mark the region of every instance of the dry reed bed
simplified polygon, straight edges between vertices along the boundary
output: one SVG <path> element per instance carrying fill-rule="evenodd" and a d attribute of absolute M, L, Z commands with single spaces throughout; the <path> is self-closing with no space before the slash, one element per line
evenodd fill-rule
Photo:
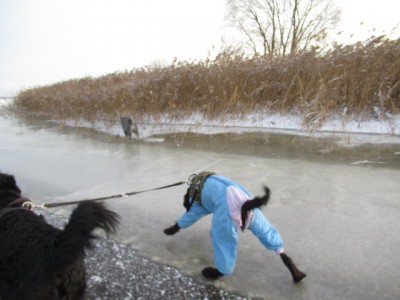
<path fill-rule="evenodd" d="M 96 78 L 75 79 L 21 91 L 16 98 L 14 110 L 40 114 L 45 117 L 62 120 L 71 119 L 93 122 L 100 119 L 114 124 L 119 115 L 129 114 L 139 121 L 151 117 L 155 119 L 167 115 L 172 122 L 198 112 L 208 119 L 216 119 L 232 114 L 240 117 L 251 112 L 301 114 L 305 126 L 317 127 L 330 117 L 339 116 L 345 120 L 355 117 L 364 120 L 372 117 L 386 119 L 399 113 L 400 105 L 400 39 L 390 40 L 383 36 L 348 46 L 338 45 L 323 55 L 312 51 L 302 54 L 276 59 L 265 57 L 248 58 L 234 53 L 223 52 L 214 59 L 197 62 L 176 62 L 166 67 L 149 67 L 111 74 Z"/>

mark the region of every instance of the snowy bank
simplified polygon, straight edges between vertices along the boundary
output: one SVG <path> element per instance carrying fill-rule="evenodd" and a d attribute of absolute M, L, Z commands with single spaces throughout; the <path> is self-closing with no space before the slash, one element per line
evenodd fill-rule
<path fill-rule="evenodd" d="M 319 138 L 324 137 L 331 137 L 335 138 L 335 142 L 344 146 L 353 146 L 365 143 L 400 143 L 400 115 L 391 117 L 391 119 L 383 120 L 374 119 L 368 120 L 358 120 L 355 118 L 345 121 L 338 118 L 325 122 L 322 126 L 313 128 L 305 127 L 300 116 L 292 115 L 271 114 L 267 116 L 260 114 L 253 114 L 241 117 L 237 117 L 233 116 L 222 118 L 218 120 L 207 120 L 198 115 L 193 116 L 184 120 L 172 120 L 167 117 L 160 118 L 156 120 L 150 118 L 145 122 L 137 122 L 139 130 L 139 139 L 150 141 L 163 141 L 162 137 L 157 139 L 157 135 L 189 132 L 201 134 L 236 133 L 256 132 L 307 136 Z M 93 123 L 80 121 L 68 120 L 65 125 L 91 128 L 111 134 L 116 135 L 123 135 L 121 125 L 118 123 L 112 126 L 106 125 L 106 122 L 100 121 Z"/>
<path fill-rule="evenodd" d="M 366 143 L 400 143 L 400 115 L 393 116 L 391 115 L 383 119 L 376 118 L 367 120 L 360 120 L 356 117 L 344 119 L 341 115 L 323 122 L 321 126 L 304 125 L 302 117 L 298 115 L 271 114 L 259 113 L 254 113 L 243 116 L 228 116 L 215 120 L 208 120 L 199 114 L 195 114 L 185 119 L 172 119 L 168 116 L 164 116 L 156 119 L 150 117 L 143 121 L 136 122 L 138 126 L 140 137 L 135 137 L 142 140 L 156 142 L 158 141 L 163 142 L 163 138 L 157 138 L 157 135 L 189 132 L 202 134 L 235 133 L 257 132 L 306 136 L 320 138 L 333 137 L 335 142 L 344 146 L 354 146 Z M 90 128 L 113 135 L 123 135 L 121 125 L 118 120 L 110 127 L 110 120 L 99 120 L 94 123 L 80 120 L 74 120 L 70 119 L 63 123 L 68 126 Z M 13 101 L 9 99 L 0 99 L 0 107 L 4 107 Z M 59 122 L 57 119 L 53 122 Z"/>

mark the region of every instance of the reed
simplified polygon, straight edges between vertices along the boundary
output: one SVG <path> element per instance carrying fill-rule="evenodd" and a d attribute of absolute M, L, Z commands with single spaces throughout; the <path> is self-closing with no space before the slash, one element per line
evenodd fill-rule
<path fill-rule="evenodd" d="M 48 118 L 62 120 L 81 120 L 92 122 L 100 119 L 113 124 L 120 115 L 130 115 L 140 122 L 150 119 L 155 120 L 168 116 L 171 123 L 199 113 L 208 120 L 222 119 L 232 115 L 240 117 L 253 112 L 264 114 L 276 113 L 301 115 L 305 127 L 310 129 L 317 128 L 330 118 L 339 116 L 344 120 L 355 118 L 362 120 L 372 118 L 387 119 L 399 113 L 400 105 L 400 39 L 394 40 L 381 36 L 348 46 L 336 45 L 330 50 L 323 53 L 314 51 L 276 59 L 268 57 L 246 57 L 237 53 L 226 51 L 222 52 L 215 58 L 202 61 L 176 61 L 165 67 L 148 67 L 122 72 L 118 72 L 95 78 L 89 77 L 65 81 L 21 91 L 17 96 L 13 108 L 17 111 L 38 114 Z"/>

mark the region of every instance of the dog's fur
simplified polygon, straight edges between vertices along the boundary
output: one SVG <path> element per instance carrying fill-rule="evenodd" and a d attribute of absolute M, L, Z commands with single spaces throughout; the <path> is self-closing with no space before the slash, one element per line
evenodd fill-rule
<path fill-rule="evenodd" d="M 244 232 L 246 220 L 249 212 L 255 208 L 260 208 L 263 206 L 267 205 L 268 202 L 270 197 L 270 191 L 268 187 L 264 186 L 265 195 L 256 197 L 252 200 L 251 201 L 247 201 L 242 205 L 241 210 L 242 227 L 241 228 Z"/>
<path fill-rule="evenodd" d="M 44 218 L 27 209 L 21 208 L 8 208 L 11 202 L 21 198 L 21 191 L 15 181 L 14 176 L 6 174 L 0 172 L 0 239 L 1 243 L 0 250 L 0 299 L 5 300 L 13 299 L 24 300 L 38 299 L 43 300 L 74 299 L 85 299 L 86 273 L 84 262 L 85 249 L 91 248 L 96 237 L 93 233 L 96 228 L 101 228 L 107 233 L 114 232 L 119 222 L 119 215 L 107 209 L 104 204 L 96 202 L 84 202 L 78 205 L 71 214 L 70 219 L 63 230 L 58 229 L 47 223 Z"/>
<path fill-rule="evenodd" d="M 130 117 L 122 117 L 120 118 L 121 122 L 121 125 L 125 135 L 127 137 L 130 139 L 132 138 L 132 131 L 138 138 L 139 134 L 138 128 L 136 123 L 134 123 Z"/>

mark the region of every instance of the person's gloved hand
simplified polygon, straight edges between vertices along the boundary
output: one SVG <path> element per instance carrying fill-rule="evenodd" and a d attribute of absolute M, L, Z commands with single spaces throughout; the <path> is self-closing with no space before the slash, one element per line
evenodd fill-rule
<path fill-rule="evenodd" d="M 179 231 L 180 229 L 179 225 L 176 222 L 174 225 L 165 229 L 164 228 L 164 233 L 167 235 L 173 235 Z"/>

